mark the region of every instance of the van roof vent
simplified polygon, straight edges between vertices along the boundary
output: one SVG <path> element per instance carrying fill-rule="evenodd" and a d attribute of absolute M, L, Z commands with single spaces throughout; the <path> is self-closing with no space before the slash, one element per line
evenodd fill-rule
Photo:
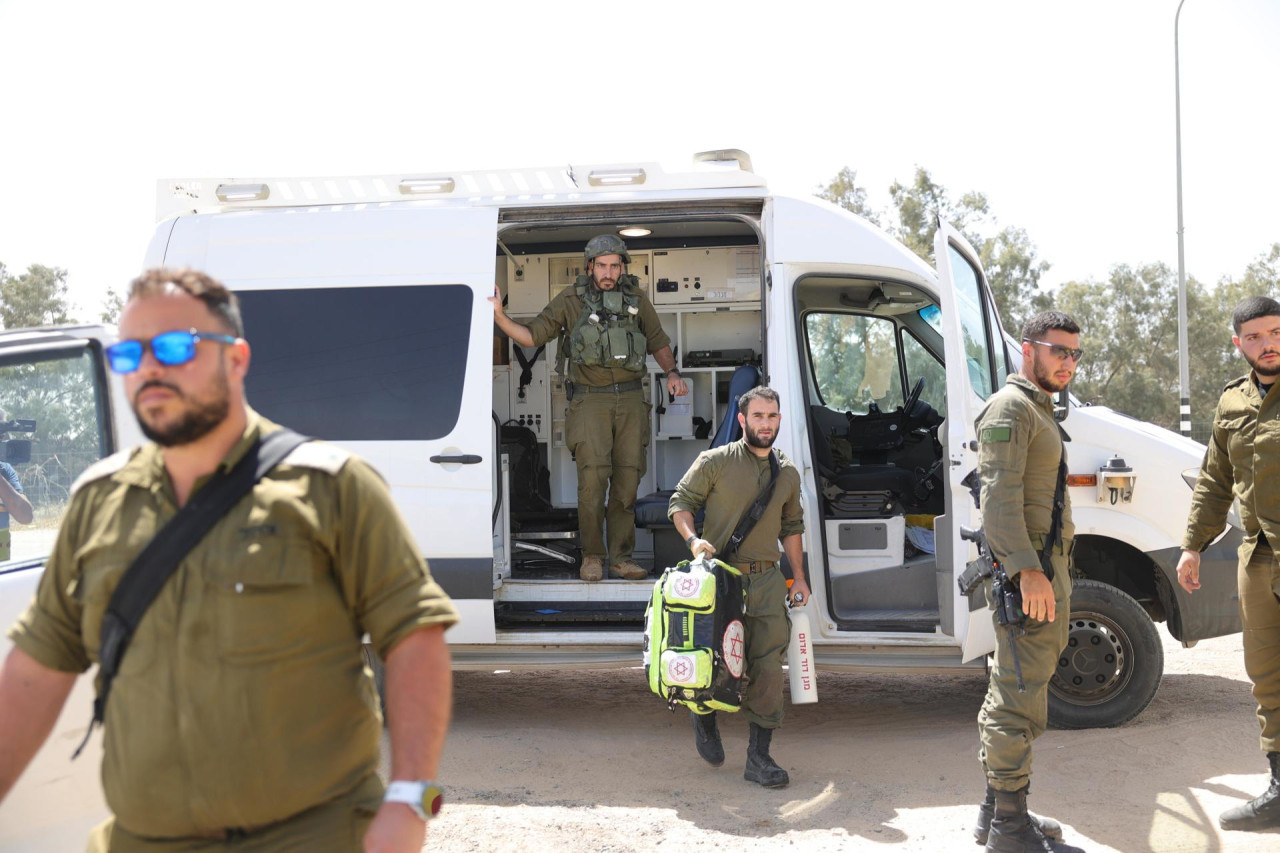
<path fill-rule="evenodd" d="M 693 161 L 696 166 L 724 169 L 723 168 L 737 169 L 748 173 L 753 172 L 752 164 L 749 154 L 740 149 L 719 149 L 699 152 L 693 154 Z"/>

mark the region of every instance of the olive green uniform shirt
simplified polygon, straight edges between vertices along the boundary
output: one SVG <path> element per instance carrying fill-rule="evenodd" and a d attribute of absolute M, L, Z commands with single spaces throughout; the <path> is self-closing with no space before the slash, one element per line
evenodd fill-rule
<path fill-rule="evenodd" d="M 363 663 L 361 640 L 366 631 L 381 656 L 420 627 L 455 624 L 457 611 L 438 585 L 434 583 L 382 480 L 367 464 L 337 447 L 314 442 L 303 445 L 263 478 L 186 556 L 141 620 L 115 680 L 105 713 L 103 777 L 105 796 L 120 825 L 141 836 L 176 837 L 270 824 L 340 796 L 377 771 L 381 731 L 377 698 Z M 112 593 L 132 560 L 178 510 L 159 446 L 151 444 L 97 462 L 76 486 L 34 601 L 8 634 L 16 645 L 43 665 L 60 671 L 82 672 L 97 661 L 103 615 Z M 219 466 L 229 470 L 259 435 L 279 428 L 250 410 L 247 431 Z"/>
<path fill-rule="evenodd" d="M 1273 385 L 1265 400 L 1261 397 L 1253 372 L 1226 385 L 1216 408 L 1212 432 L 1194 491 L 1192 506 L 1182 547 L 1197 552 L 1205 550 L 1223 529 L 1233 500 L 1239 500 L 1241 520 L 1247 534 L 1239 555 L 1244 564 L 1250 560 L 1261 530 L 1274 550 L 1280 551 L 1280 391 Z"/>
<path fill-rule="evenodd" d="M 575 286 L 571 285 L 559 292 L 536 318 L 527 323 L 536 347 L 554 339 L 561 331 L 572 332 L 585 308 L 585 302 L 577 295 Z M 645 370 L 632 371 L 611 367 L 581 365 L 570 360 L 570 379 L 577 385 L 597 387 L 632 381 L 644 377 Z M 647 340 L 647 352 L 652 353 L 670 345 L 670 338 L 663 329 L 657 313 L 647 296 L 642 291 L 639 295 L 637 325 Z"/>
<path fill-rule="evenodd" d="M 1060 429 L 1053 415 L 1053 399 L 1043 390 L 1018 373 L 1008 377 L 1005 385 L 991 396 L 976 421 L 979 444 L 980 497 L 984 532 L 988 544 L 1011 578 L 1023 569 L 1041 569 L 1039 554 L 1051 526 L 1053 504 L 1063 446 Z M 1064 490 L 1065 505 L 1061 525 L 1061 543 L 1069 543 L 1074 535 L 1069 494 Z"/>
<path fill-rule="evenodd" d="M 780 450 L 773 449 L 781 466 L 774 492 L 761 517 L 734 555 L 725 555 L 723 551 L 741 518 L 768 484 L 771 474 L 768 459 L 755 456 L 743 438 L 727 445 L 702 452 L 681 480 L 669 502 L 668 518 L 680 510 L 696 514 L 701 508 L 706 510 L 701 537 L 715 546 L 717 556 L 737 562 L 757 561 L 775 562 L 780 559 L 779 540 L 804 531 L 802 508 L 799 501 L 801 480 L 797 468 Z"/>

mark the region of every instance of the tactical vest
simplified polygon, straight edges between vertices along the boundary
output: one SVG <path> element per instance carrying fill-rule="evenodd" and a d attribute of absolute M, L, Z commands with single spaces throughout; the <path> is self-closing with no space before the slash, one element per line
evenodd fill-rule
<path fill-rule="evenodd" d="M 717 560 L 684 562 L 666 569 L 656 584 L 646 609 L 643 659 L 650 690 L 665 700 L 673 711 L 679 703 L 702 715 L 716 710 L 732 712 L 738 711 L 742 700 L 742 681 L 745 670 L 746 639 L 743 618 L 745 611 L 745 593 L 741 573 L 736 568 Z"/>
<path fill-rule="evenodd" d="M 574 284 L 576 295 L 584 302 L 584 309 L 573 329 L 560 341 L 557 371 L 562 374 L 565 355 L 574 363 L 592 367 L 612 367 L 638 372 L 644 368 L 647 352 L 647 337 L 639 326 L 640 291 L 637 276 L 625 274 L 620 276 L 615 290 L 602 291 L 594 287 L 589 276 L 579 274 Z"/>

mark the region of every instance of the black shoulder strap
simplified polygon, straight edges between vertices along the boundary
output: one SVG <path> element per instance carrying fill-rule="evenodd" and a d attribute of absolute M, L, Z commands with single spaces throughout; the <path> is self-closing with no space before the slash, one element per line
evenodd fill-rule
<path fill-rule="evenodd" d="M 185 557 L 235 504 L 265 475 L 308 438 L 287 429 L 280 429 L 255 442 L 231 470 L 218 473 L 181 508 L 140 553 L 123 575 L 110 600 L 102 622 L 99 658 L 100 690 L 94 702 L 93 718 L 85 738 L 73 757 L 79 756 L 95 724 L 103 722 L 106 704 L 114 677 L 140 620 Z"/>
<path fill-rule="evenodd" d="M 521 347 L 513 342 L 513 350 L 521 367 L 521 373 L 519 378 L 518 395 L 520 399 L 525 399 L 525 389 L 532 380 L 532 366 L 545 350 L 545 344 L 537 348 L 532 357 L 526 357 Z"/>
<path fill-rule="evenodd" d="M 771 474 L 769 483 L 743 515 L 730 538 L 724 552 L 727 557 L 734 554 L 762 516 L 768 504 L 772 498 L 780 471 L 780 467 L 776 453 L 770 451 L 769 460 Z"/>
<path fill-rule="evenodd" d="M 1041 566 L 1049 580 L 1053 580 L 1054 576 L 1051 560 L 1051 552 L 1061 537 L 1062 520 L 1065 509 L 1065 489 L 1067 480 L 1066 447 L 1067 436 L 1059 425 L 1060 434 L 1062 441 L 1062 453 L 1059 466 L 1053 504 L 1050 529 L 1045 538 L 1045 543 L 1040 556 Z"/>

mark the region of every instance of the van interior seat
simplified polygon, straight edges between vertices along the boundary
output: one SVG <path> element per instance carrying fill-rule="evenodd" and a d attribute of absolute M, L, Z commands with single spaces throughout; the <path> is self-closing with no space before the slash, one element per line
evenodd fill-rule
<path fill-rule="evenodd" d="M 831 446 L 831 436 L 845 435 L 856 440 L 856 436 L 849 435 L 845 430 L 856 430 L 857 419 L 820 405 L 811 405 L 810 412 L 816 466 L 820 474 L 839 491 L 847 493 L 888 492 L 899 506 L 921 508 L 933 497 L 930 482 L 934 473 L 917 470 L 916 466 L 900 465 L 888 460 L 889 453 L 884 451 L 854 452 L 856 458 L 848 464 L 837 464 Z M 941 420 L 930 408 L 922 419 L 934 427 Z"/>

